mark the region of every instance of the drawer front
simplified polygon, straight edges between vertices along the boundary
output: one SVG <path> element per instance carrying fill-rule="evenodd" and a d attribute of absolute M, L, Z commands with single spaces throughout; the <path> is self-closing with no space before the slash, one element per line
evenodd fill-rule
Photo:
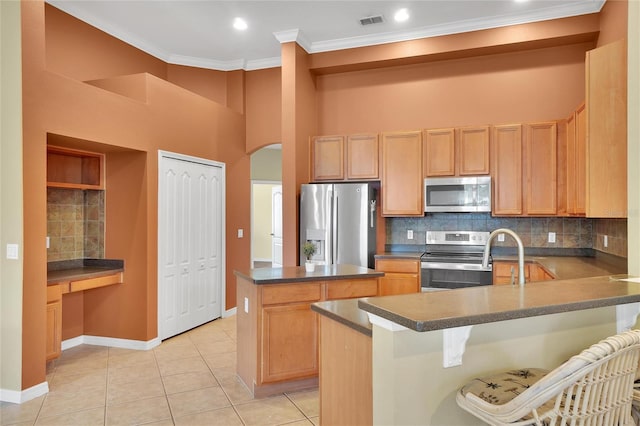
<path fill-rule="evenodd" d="M 81 291 L 120 283 L 122 282 L 122 273 L 118 271 L 118 273 L 105 276 L 75 281 L 70 282 L 70 292 Z"/>
<path fill-rule="evenodd" d="M 54 285 L 48 285 L 47 288 L 47 303 L 55 302 L 60 300 L 62 296 L 63 288 L 64 284 L 56 284 Z"/>
<path fill-rule="evenodd" d="M 406 273 L 419 273 L 420 269 L 420 262 L 418 259 L 414 260 L 408 259 L 376 259 L 376 270 L 381 271 L 387 272 Z"/>
<path fill-rule="evenodd" d="M 262 304 L 264 305 L 288 303 L 309 302 L 318 301 L 321 299 L 321 283 L 300 284 L 264 285 L 266 286 L 259 286 L 262 287 Z"/>
<path fill-rule="evenodd" d="M 378 279 L 363 279 L 361 280 L 350 280 L 328 281 L 327 284 L 327 300 L 337 299 L 367 297 L 376 296 L 378 289 Z"/>

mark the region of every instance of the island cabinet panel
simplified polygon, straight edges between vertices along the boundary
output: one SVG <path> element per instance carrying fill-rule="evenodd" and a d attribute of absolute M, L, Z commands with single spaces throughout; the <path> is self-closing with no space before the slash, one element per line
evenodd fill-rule
<path fill-rule="evenodd" d="M 347 179 L 356 180 L 375 180 L 379 178 L 379 146 L 377 134 L 362 134 L 360 135 L 351 135 L 347 137 L 346 145 L 347 169 Z"/>
<path fill-rule="evenodd" d="M 461 176 L 470 175 L 488 175 L 490 172 L 490 149 L 489 126 L 480 126 L 478 127 L 467 127 L 458 129 L 458 147 L 457 152 L 458 162 L 458 169 L 457 174 Z"/>
<path fill-rule="evenodd" d="M 619 218 L 627 218 L 627 49 L 625 39 L 588 51 L 586 55 L 586 114 L 587 144 L 586 217 Z"/>
<path fill-rule="evenodd" d="M 345 176 L 344 171 L 344 136 L 319 136 L 311 138 L 311 181 L 337 180 L 343 180 Z"/>
<path fill-rule="evenodd" d="M 497 216 L 502 215 L 522 215 L 523 211 L 522 192 L 522 124 L 517 124 L 493 126 L 493 132 L 491 154 L 491 173 L 493 181 L 492 214 Z"/>
<path fill-rule="evenodd" d="M 385 272 L 385 276 L 378 279 L 378 295 L 382 296 L 400 294 L 415 293 L 420 292 L 420 260 L 416 259 L 376 259 L 376 270 Z"/>
<path fill-rule="evenodd" d="M 430 129 L 424 131 L 425 146 L 424 161 L 424 177 L 455 176 L 455 130 L 452 128 L 445 129 Z"/>
<path fill-rule="evenodd" d="M 557 210 L 557 126 L 555 122 L 532 123 L 526 125 L 525 152 L 525 183 L 526 215 L 556 215 Z"/>
<path fill-rule="evenodd" d="M 237 276 L 237 331 L 238 337 L 237 360 L 237 373 L 255 397 L 261 397 L 316 386 L 318 382 L 319 350 L 319 319 L 317 314 L 311 310 L 311 304 L 318 301 L 359 297 L 375 296 L 377 292 L 377 277 L 334 279 L 311 281 L 259 284 L 239 276 Z"/>
<path fill-rule="evenodd" d="M 278 306 L 267 306 L 262 309 L 262 353 L 263 357 L 261 382 L 265 383 L 316 376 L 318 372 L 318 321 L 317 314 L 311 310 L 310 303 L 295 303 Z"/>
<path fill-rule="evenodd" d="M 381 150 L 382 172 L 381 180 L 382 202 L 382 216 L 423 216 L 424 212 L 422 191 L 423 187 L 422 160 L 422 135 L 420 131 L 383 133 L 381 140 Z"/>

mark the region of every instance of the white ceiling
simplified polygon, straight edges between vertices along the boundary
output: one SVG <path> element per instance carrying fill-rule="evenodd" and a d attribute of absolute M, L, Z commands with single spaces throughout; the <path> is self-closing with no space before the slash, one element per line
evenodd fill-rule
<path fill-rule="evenodd" d="M 284 1 L 160 0 L 127 1 L 104 0 L 45 0 L 50 4 L 168 63 L 227 71 L 239 69 L 250 70 L 280 66 L 280 42 L 296 41 L 310 53 L 365 46 L 504 26 L 598 12 L 606 0 L 531 0 L 524 2 L 508 0 L 339 1 L 319 0 Z M 383 14 L 384 23 L 361 27 L 359 18 Z M 410 15 L 409 21 L 398 23 L 392 19 L 395 11 L 401 7 L 408 8 Z M 233 29 L 232 22 L 236 16 L 248 21 L 249 28 L 244 33 Z"/>

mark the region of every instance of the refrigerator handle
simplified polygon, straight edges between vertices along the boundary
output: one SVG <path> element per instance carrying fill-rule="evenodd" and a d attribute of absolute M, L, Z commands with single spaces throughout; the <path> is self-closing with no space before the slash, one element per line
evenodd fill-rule
<path fill-rule="evenodd" d="M 376 210 L 376 200 L 371 200 L 370 203 L 370 227 L 373 228 L 375 227 L 374 214 Z"/>
<path fill-rule="evenodd" d="M 333 225 L 333 249 L 331 255 L 331 262 L 334 266 L 338 261 L 338 219 L 339 215 L 338 214 L 338 195 L 336 190 L 333 199 L 333 213 L 332 211 L 333 217 L 331 222 Z"/>

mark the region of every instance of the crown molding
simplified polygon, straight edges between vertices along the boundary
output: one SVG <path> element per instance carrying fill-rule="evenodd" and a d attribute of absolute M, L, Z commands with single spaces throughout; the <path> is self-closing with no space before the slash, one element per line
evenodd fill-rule
<path fill-rule="evenodd" d="M 294 41 L 309 53 L 311 53 L 311 47 L 313 43 L 309 42 L 304 35 L 300 29 L 295 29 L 281 31 L 272 33 L 275 37 L 281 44 Z"/>

